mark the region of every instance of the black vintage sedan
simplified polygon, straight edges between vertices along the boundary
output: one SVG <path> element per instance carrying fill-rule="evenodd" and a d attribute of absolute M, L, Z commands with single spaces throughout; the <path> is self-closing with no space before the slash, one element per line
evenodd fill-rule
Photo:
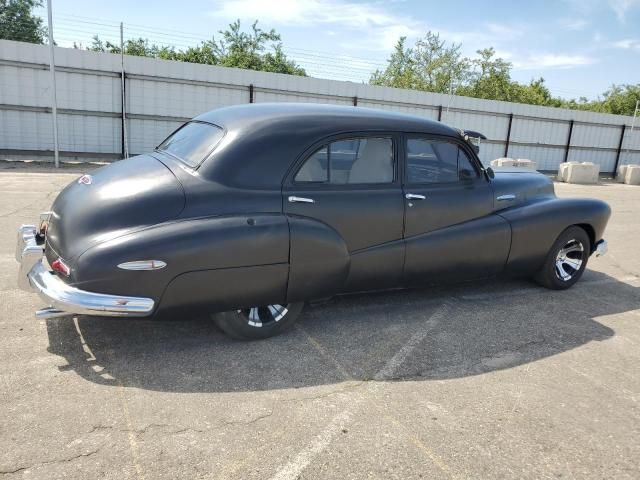
<path fill-rule="evenodd" d="M 224 331 L 237 338 L 264 338 L 280 332 L 293 324 L 306 302 L 350 292 L 378 290 L 437 282 L 476 279 L 503 273 L 530 276 L 549 289 L 567 289 L 581 277 L 590 256 L 607 251 L 603 233 L 611 212 L 607 204 L 594 199 L 558 199 L 551 181 L 540 173 L 525 170 L 495 171 L 483 167 L 466 133 L 419 117 L 355 107 L 294 104 L 255 104 L 221 108 L 197 117 L 174 132 L 152 152 L 106 166 L 69 184 L 58 196 L 49 212 L 42 214 L 40 225 L 23 225 L 19 230 L 16 257 L 20 263 L 19 282 L 24 289 L 38 292 L 48 306 L 35 314 L 42 318 L 79 314 L 141 317 L 188 307 L 205 308 Z"/>

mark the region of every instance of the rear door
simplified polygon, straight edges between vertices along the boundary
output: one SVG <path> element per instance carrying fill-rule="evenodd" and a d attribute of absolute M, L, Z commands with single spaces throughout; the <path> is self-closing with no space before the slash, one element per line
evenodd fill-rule
<path fill-rule="evenodd" d="M 407 135 L 404 142 L 405 169 L 403 188 L 405 199 L 405 228 L 406 254 L 403 280 L 408 284 L 446 280 L 463 280 L 495 274 L 504 268 L 510 243 L 510 230 L 507 222 L 493 213 L 494 197 L 491 184 L 482 173 L 478 161 L 466 144 L 451 137 Z"/>
<path fill-rule="evenodd" d="M 290 300 L 303 296 L 327 296 L 342 292 L 400 286 L 404 256 L 403 229 L 404 206 L 398 165 L 400 136 L 394 134 L 370 133 L 344 135 L 332 138 L 312 148 L 293 172 L 283 188 L 284 211 L 288 215 L 291 229 L 291 247 L 289 293 Z"/>

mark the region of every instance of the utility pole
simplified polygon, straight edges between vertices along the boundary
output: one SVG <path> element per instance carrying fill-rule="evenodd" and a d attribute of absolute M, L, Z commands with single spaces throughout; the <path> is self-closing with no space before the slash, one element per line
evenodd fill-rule
<path fill-rule="evenodd" d="M 57 116 L 57 105 L 56 82 L 55 67 L 52 16 L 52 0 L 47 0 L 48 20 L 48 30 L 49 52 L 50 56 L 51 92 L 53 130 L 54 152 L 54 160 L 55 168 L 59 168 L 59 150 L 58 139 Z"/>

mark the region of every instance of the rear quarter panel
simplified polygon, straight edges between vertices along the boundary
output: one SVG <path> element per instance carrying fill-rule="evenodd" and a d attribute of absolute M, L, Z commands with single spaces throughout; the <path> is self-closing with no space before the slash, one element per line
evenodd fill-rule
<path fill-rule="evenodd" d="M 149 297 L 160 303 L 160 308 L 185 305 L 205 305 L 214 310 L 227 307 L 252 296 L 265 300 L 284 301 L 286 293 L 289 247 L 289 230 L 286 218 L 283 214 L 261 214 L 206 218 L 199 218 L 162 224 L 105 242 L 86 251 L 79 257 L 74 285 L 82 289 L 104 293 Z M 164 269 L 151 271 L 131 271 L 118 268 L 118 264 L 131 261 L 148 259 L 161 260 L 168 264 Z"/>

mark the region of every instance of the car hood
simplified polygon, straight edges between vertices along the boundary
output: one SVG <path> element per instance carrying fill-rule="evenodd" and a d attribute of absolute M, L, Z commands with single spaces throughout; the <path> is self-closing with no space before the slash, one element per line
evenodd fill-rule
<path fill-rule="evenodd" d="M 173 219 L 181 213 L 185 205 L 185 196 L 182 185 L 171 171 L 160 161 L 151 155 L 142 155 L 105 166 L 72 182 L 64 188 L 53 203 L 47 233 L 46 257 L 51 261 L 51 257 L 62 257 L 67 263 L 73 263 L 81 253 L 92 246 L 133 231 Z"/>

